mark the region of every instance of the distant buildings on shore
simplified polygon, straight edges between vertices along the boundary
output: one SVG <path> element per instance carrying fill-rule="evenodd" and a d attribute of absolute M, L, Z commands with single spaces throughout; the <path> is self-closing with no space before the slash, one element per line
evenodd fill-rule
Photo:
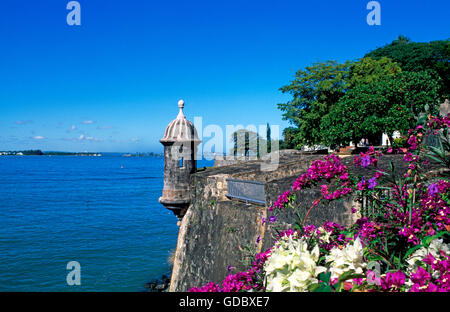
<path fill-rule="evenodd" d="M 129 153 L 121 155 L 124 157 L 155 157 L 162 158 L 163 156 L 163 154 L 161 153 L 156 153 L 150 152 L 148 153 L 135 153 L 133 154 Z"/>
<path fill-rule="evenodd" d="M 0 152 L 0 156 L 22 156 L 25 155 L 21 152 Z"/>
<path fill-rule="evenodd" d="M 21 151 L 0 151 L 0 156 L 88 156 L 92 157 L 109 156 L 135 157 L 155 157 L 162 158 L 164 154 L 151 152 L 147 153 L 104 153 L 104 154 L 96 152 L 65 152 L 49 151 L 44 152 L 40 150 L 23 150 Z"/>
<path fill-rule="evenodd" d="M 27 150 L 23 151 L 0 151 L 0 156 L 95 156 L 99 157 L 103 155 L 100 153 L 95 153 L 83 152 L 79 153 L 67 152 L 43 152 L 40 150 Z"/>

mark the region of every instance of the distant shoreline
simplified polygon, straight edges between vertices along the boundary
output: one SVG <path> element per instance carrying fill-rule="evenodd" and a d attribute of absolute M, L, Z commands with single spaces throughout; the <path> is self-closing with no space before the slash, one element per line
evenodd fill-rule
<path fill-rule="evenodd" d="M 87 156 L 92 157 L 111 156 L 134 157 L 147 157 L 162 158 L 163 156 L 162 154 L 150 152 L 151 153 L 112 153 L 106 152 L 108 153 L 92 152 L 70 152 L 48 151 L 44 152 L 40 150 L 24 150 L 20 151 L 0 151 L 0 157 L 3 156 L 83 156 L 83 157 Z"/>

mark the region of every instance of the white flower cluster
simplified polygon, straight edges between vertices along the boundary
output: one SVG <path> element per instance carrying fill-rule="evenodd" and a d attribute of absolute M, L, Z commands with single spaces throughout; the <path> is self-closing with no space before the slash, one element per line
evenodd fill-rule
<path fill-rule="evenodd" d="M 339 247 L 335 247 L 331 249 L 330 253 L 326 258 L 326 262 L 330 264 L 331 280 L 335 279 L 347 271 L 354 270 L 356 274 L 362 274 L 364 269 L 366 265 L 363 261 L 363 248 L 361 243 L 359 237 L 352 243 L 354 244 L 349 244 L 341 249 Z"/>
<path fill-rule="evenodd" d="M 266 275 L 266 290 L 276 292 L 290 291 L 291 292 L 302 292 L 307 291 L 310 285 L 318 282 L 317 277 L 319 274 L 326 271 L 325 267 L 316 265 L 319 258 L 319 247 L 316 245 L 311 252 L 307 249 L 308 245 L 304 238 L 299 239 L 295 236 L 283 236 L 275 245 L 272 249 L 271 254 L 265 264 L 264 268 Z"/>
<path fill-rule="evenodd" d="M 434 239 L 426 249 L 426 247 L 422 247 L 414 252 L 408 259 L 407 262 L 412 269 L 416 265 L 416 261 L 420 261 L 426 257 L 430 252 L 436 259 L 443 260 L 440 251 L 443 251 L 446 255 L 450 255 L 450 244 L 445 244 L 442 239 Z"/>
<path fill-rule="evenodd" d="M 317 230 L 318 237 L 322 243 L 330 243 L 331 233 L 333 232 L 328 232 L 325 228 L 321 226 Z M 314 234 L 316 234 L 315 232 Z"/>
<path fill-rule="evenodd" d="M 426 256 L 431 253 L 436 260 L 444 260 L 444 259 L 439 251 L 443 251 L 447 256 L 450 256 L 450 244 L 445 244 L 442 239 L 434 239 L 426 249 L 426 247 L 422 247 L 414 252 L 406 261 L 408 264 L 407 272 L 412 273 L 410 272 L 415 272 L 417 267 L 417 263 L 422 261 Z M 432 274 L 435 278 L 440 275 L 437 271 Z M 412 285 L 413 282 L 407 281 L 406 285 Z"/>

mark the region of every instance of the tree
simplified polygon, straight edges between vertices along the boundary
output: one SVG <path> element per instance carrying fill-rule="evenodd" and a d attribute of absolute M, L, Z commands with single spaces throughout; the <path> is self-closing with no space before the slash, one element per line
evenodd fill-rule
<path fill-rule="evenodd" d="M 295 140 L 297 147 L 306 144 L 311 145 L 320 144 L 324 141 L 319 127 L 322 117 L 328 113 L 332 107 L 345 93 L 348 88 L 349 70 L 352 62 L 348 61 L 342 64 L 335 61 L 327 61 L 323 63 L 316 63 L 311 66 L 307 66 L 304 70 L 297 71 L 295 78 L 290 84 L 280 88 L 283 93 L 290 93 L 294 98 L 286 103 L 278 104 L 278 108 L 283 112 L 283 119 L 287 120 L 298 129 L 295 134 Z"/>
<path fill-rule="evenodd" d="M 301 146 L 297 146 L 295 139 L 298 131 L 297 128 L 293 127 L 288 127 L 283 130 L 283 139 L 280 143 L 280 149 L 294 149 L 296 148 L 300 150 Z"/>
<path fill-rule="evenodd" d="M 393 76 L 402 71 L 398 64 L 385 57 L 376 60 L 367 57 L 355 62 L 348 62 L 341 64 L 334 61 L 328 61 L 324 63 L 318 63 L 311 67 L 307 67 L 303 70 L 297 72 L 295 80 L 289 85 L 280 89 L 284 92 L 290 92 L 293 96 L 293 100 L 285 104 L 279 104 L 279 108 L 284 112 L 283 117 L 291 122 L 296 128 L 289 128 L 285 129 L 284 138 L 284 144 L 299 149 L 305 144 L 312 145 L 327 143 L 324 136 L 324 130 L 319 127 L 323 120 L 350 88 L 359 85 L 374 83 L 388 76 Z"/>
<path fill-rule="evenodd" d="M 357 84 L 343 96 L 330 113 L 324 117 L 320 126 L 327 144 L 334 143 L 348 145 L 350 141 L 357 142 L 364 138 L 369 138 L 369 144 L 378 145 L 382 132 L 390 135 L 396 130 L 404 133 L 415 124 L 414 116 L 419 115 L 424 109 L 427 104 L 432 112 L 436 112 L 439 104 L 440 78 L 428 71 L 420 72 L 402 72 L 394 76 L 384 78 L 372 84 Z"/>
<path fill-rule="evenodd" d="M 399 64 L 403 71 L 419 72 L 420 71 L 431 70 L 436 72 L 442 80 L 441 81 L 441 87 L 440 95 L 449 98 L 450 94 L 450 40 L 433 41 L 428 43 L 411 42 L 407 37 L 400 36 L 391 43 L 376 49 L 366 54 L 365 57 L 370 57 L 374 59 L 379 59 L 386 57 L 391 59 Z"/>
<path fill-rule="evenodd" d="M 349 86 L 352 87 L 356 85 L 363 84 L 374 83 L 379 81 L 379 80 L 389 76 L 392 77 L 401 72 L 402 70 L 398 64 L 390 59 L 386 57 L 382 57 L 379 59 L 374 59 L 370 57 L 365 57 L 360 60 L 352 64 L 350 71 Z"/>
<path fill-rule="evenodd" d="M 302 145 L 338 144 L 348 144 L 351 140 L 355 143 L 361 138 L 367 138 L 376 145 L 383 132 L 392 133 L 394 129 L 402 131 L 411 125 L 411 121 L 427 103 L 436 110 L 436 103 L 442 103 L 445 97 L 450 97 L 450 40 L 435 41 L 428 43 L 416 43 L 403 36 L 399 36 L 396 40 L 386 46 L 373 50 L 360 60 L 341 63 L 330 61 L 315 64 L 297 72 L 293 81 L 279 90 L 292 95 L 292 99 L 286 103 L 278 104 L 278 108 L 283 112 L 283 119 L 288 120 L 292 126 L 284 134 L 284 146 L 294 146 L 299 149 Z"/>
<path fill-rule="evenodd" d="M 271 151 L 271 146 L 272 148 L 271 144 L 272 142 L 271 135 L 271 129 L 269 123 L 267 123 L 266 137 L 267 147 L 267 152 L 270 153 Z M 258 151 L 259 153 L 259 150 Z"/>

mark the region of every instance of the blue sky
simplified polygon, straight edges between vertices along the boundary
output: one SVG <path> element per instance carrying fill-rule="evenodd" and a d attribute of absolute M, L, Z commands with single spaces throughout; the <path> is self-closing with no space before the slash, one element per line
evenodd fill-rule
<path fill-rule="evenodd" d="M 81 0 L 81 26 L 69 26 L 66 22 L 68 0 L 48 0 L 36 1 L 2 0 L 0 14 L 0 150 L 33 149 L 68 151 L 132 152 L 163 151 L 159 141 L 166 126 L 178 114 L 177 101 L 181 98 L 185 100 L 185 115 L 192 121 L 195 115 L 203 117 L 203 125 L 216 124 L 225 129 L 225 125 L 271 124 L 280 126 L 281 130 L 287 126 L 275 104 L 289 100 L 278 89 L 289 82 L 297 70 L 314 62 L 332 59 L 340 61 L 359 58 L 369 51 L 390 42 L 401 34 L 419 42 L 449 38 L 448 15 L 450 8 L 449 1 L 381 1 L 381 26 L 369 26 L 366 22 L 368 1 L 288 1 L 284 0 L 270 1 L 225 1 Z"/>

